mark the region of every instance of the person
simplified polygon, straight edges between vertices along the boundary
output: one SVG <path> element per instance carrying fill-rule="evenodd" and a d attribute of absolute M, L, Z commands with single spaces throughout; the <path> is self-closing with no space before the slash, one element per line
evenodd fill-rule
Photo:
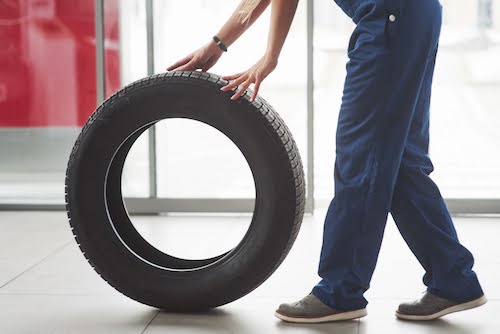
<path fill-rule="evenodd" d="M 434 168 L 428 154 L 429 136 L 429 111 L 432 81 L 441 27 L 442 7 L 438 0 L 334 0 L 356 25 L 349 41 L 347 71 L 336 133 L 336 155 L 334 169 L 335 192 L 326 213 L 318 274 L 322 279 L 307 296 L 297 302 L 281 304 L 274 314 L 284 321 L 309 323 L 353 319 L 365 316 L 367 301 L 363 296 L 369 285 L 377 260 L 387 218 L 390 212 L 406 243 L 425 270 L 423 281 L 427 288 L 420 300 L 400 304 L 396 312 L 398 318 L 410 320 L 432 320 L 449 313 L 477 307 L 484 304 L 486 300 L 476 274 L 472 269 L 474 261 L 472 253 L 460 243 L 450 215 L 438 187 L 429 176 Z M 251 100 L 255 99 L 262 81 L 276 68 L 279 56 L 297 8 L 298 0 L 243 0 L 212 41 L 172 65 L 167 70 L 207 70 L 216 63 L 225 50 L 271 5 L 271 17 L 267 48 L 263 56 L 251 68 L 236 74 L 223 76 L 228 82 L 223 91 L 234 90 L 231 99 L 238 99 L 252 83 L 254 88 Z"/>

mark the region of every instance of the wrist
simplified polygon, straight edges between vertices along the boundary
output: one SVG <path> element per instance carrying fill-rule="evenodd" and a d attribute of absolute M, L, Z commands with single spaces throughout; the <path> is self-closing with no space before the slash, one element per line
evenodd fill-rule
<path fill-rule="evenodd" d="M 214 39 L 210 39 L 210 41 L 206 44 L 206 48 L 208 48 L 211 52 L 218 53 L 223 53 L 223 52 L 216 44 L 213 40 Z"/>
<path fill-rule="evenodd" d="M 224 52 L 227 52 L 228 50 L 226 44 L 216 35 L 214 35 L 212 39 L 213 43 L 221 50 Z"/>
<path fill-rule="evenodd" d="M 278 53 L 274 53 L 272 52 L 266 51 L 264 58 L 267 62 L 271 63 L 276 64 L 278 63 L 279 55 Z"/>

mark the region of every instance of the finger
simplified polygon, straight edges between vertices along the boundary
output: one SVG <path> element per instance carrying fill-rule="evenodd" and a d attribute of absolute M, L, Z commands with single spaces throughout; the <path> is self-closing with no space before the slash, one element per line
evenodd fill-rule
<path fill-rule="evenodd" d="M 183 71 L 193 71 L 197 69 L 196 62 L 192 60 L 191 61 L 184 65 L 177 68 L 179 69 L 176 70 Z"/>
<path fill-rule="evenodd" d="M 173 64 L 166 68 L 168 69 L 165 70 L 169 71 L 173 70 L 178 67 L 187 63 L 191 60 L 190 56 L 187 56 Z"/>
<path fill-rule="evenodd" d="M 237 91 L 231 98 L 231 100 L 235 100 L 241 96 L 242 95 L 243 95 L 246 90 L 250 85 L 252 82 L 250 79 L 246 81 L 245 81 L 240 87 Z"/>
<path fill-rule="evenodd" d="M 209 63 L 206 63 L 202 64 L 199 66 L 202 72 L 206 72 L 211 68 L 213 64 Z"/>
<path fill-rule="evenodd" d="M 253 94 L 251 99 L 252 103 L 256 98 L 257 97 L 261 82 L 262 81 L 257 81 L 254 86 L 254 89 Z"/>
<path fill-rule="evenodd" d="M 221 89 L 222 91 L 226 91 L 230 90 L 239 85 L 243 82 L 244 82 L 249 78 L 245 75 L 243 75 L 236 79 L 231 82 L 225 86 L 224 85 Z"/>
<path fill-rule="evenodd" d="M 223 76 L 221 78 L 225 80 L 232 80 L 241 76 L 246 72 L 241 72 L 236 74 Z"/>
<path fill-rule="evenodd" d="M 217 60 L 217 58 L 213 57 L 211 57 L 206 63 L 201 66 L 200 66 L 202 71 L 207 72 L 210 68 L 216 64 Z"/>

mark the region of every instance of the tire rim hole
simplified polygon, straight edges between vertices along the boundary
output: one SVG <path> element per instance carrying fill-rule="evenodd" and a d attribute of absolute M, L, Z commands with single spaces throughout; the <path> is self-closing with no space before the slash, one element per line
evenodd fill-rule
<path fill-rule="evenodd" d="M 149 171 L 147 150 L 149 126 L 140 129 L 125 142 L 117 152 L 108 172 L 109 178 L 107 186 L 108 200 L 108 210 L 114 230 L 128 249 L 141 259 L 151 264 L 175 270 L 196 270 L 214 263 L 223 258 L 241 244 L 250 227 L 253 217 L 252 213 L 232 214 L 222 218 L 220 213 L 208 214 L 167 213 L 152 217 L 129 215 L 126 205 L 115 205 L 120 197 L 123 204 L 123 197 L 133 197 L 144 196 L 149 192 L 147 175 Z M 160 171 L 163 165 L 172 175 L 158 175 L 159 194 L 174 197 L 176 192 L 182 191 L 182 182 L 192 182 L 191 194 L 188 189 L 178 197 L 189 198 L 209 197 L 210 189 L 217 189 L 223 198 L 235 193 L 246 199 L 251 192 L 256 197 L 255 186 L 250 166 L 237 146 L 219 130 L 204 123 L 191 119 L 171 118 L 156 122 L 157 167 Z M 171 187 L 170 193 L 161 187 L 162 182 Z M 119 194 L 111 190 L 120 183 Z M 196 175 L 196 179 L 187 179 L 192 174 Z M 230 180 L 238 180 L 237 184 L 231 184 Z M 195 191 L 203 186 L 201 193 Z M 241 192 L 242 186 L 247 191 Z M 181 171 L 182 175 L 175 177 Z"/>

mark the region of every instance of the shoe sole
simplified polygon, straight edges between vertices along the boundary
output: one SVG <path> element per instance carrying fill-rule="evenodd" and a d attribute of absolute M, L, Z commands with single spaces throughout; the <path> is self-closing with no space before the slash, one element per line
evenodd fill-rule
<path fill-rule="evenodd" d="M 363 317 L 367 315 L 367 309 L 360 309 L 358 310 L 349 311 L 318 317 L 302 317 L 288 316 L 277 311 L 275 312 L 275 316 L 280 319 L 287 322 L 300 323 L 317 323 L 334 321 L 349 320 L 355 319 Z"/>
<path fill-rule="evenodd" d="M 448 314 L 478 307 L 486 303 L 488 301 L 484 295 L 481 297 L 471 301 L 455 305 L 442 310 L 433 314 L 427 315 L 412 315 L 401 313 L 396 310 L 396 317 L 400 319 L 420 321 L 433 320 Z"/>

